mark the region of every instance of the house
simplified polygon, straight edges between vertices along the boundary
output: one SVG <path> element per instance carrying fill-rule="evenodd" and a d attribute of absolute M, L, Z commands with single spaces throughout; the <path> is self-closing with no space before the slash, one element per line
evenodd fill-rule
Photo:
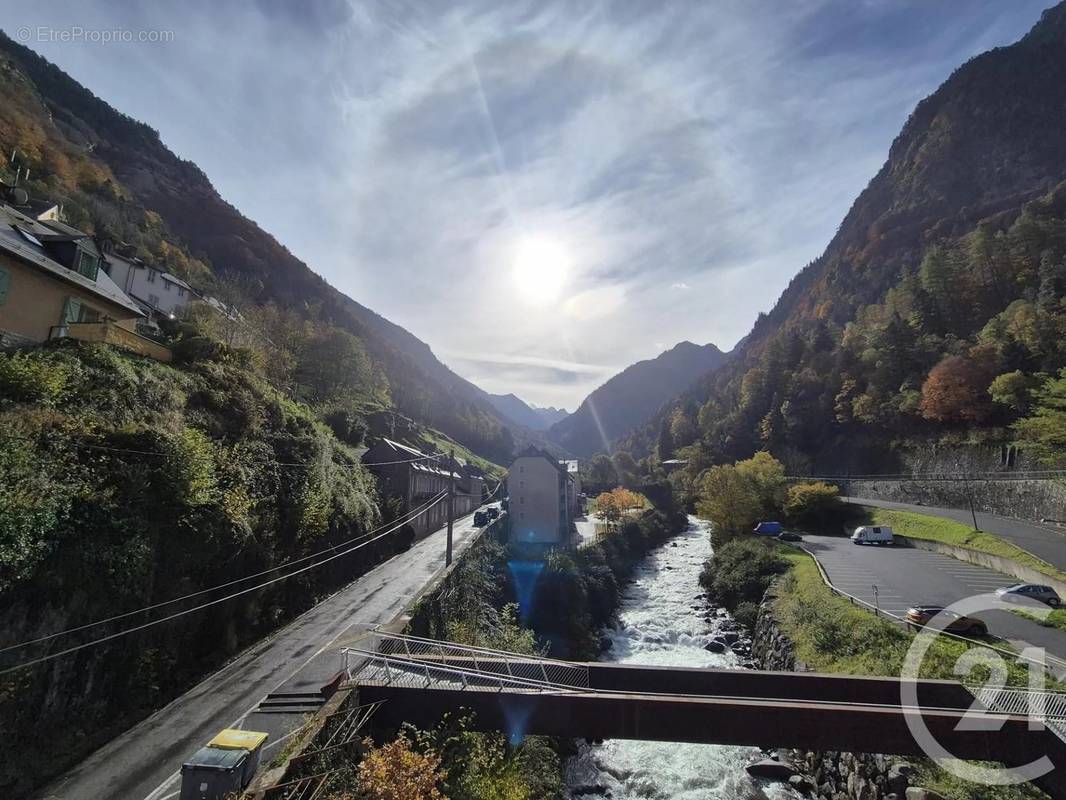
<path fill-rule="evenodd" d="M 518 456 L 510 466 L 508 477 L 509 511 L 511 522 L 511 541 L 516 543 L 544 545 L 569 546 L 572 542 L 571 528 L 576 505 L 575 478 L 559 461 L 537 448 L 529 447 Z"/>
<path fill-rule="evenodd" d="M 138 258 L 117 253 L 114 243 L 107 242 L 103 244 L 104 254 L 103 268 L 115 283 L 140 306 L 149 319 L 156 320 L 162 317 L 172 317 L 192 300 L 197 299 L 197 294 L 187 282 L 172 274 L 148 265 Z"/>
<path fill-rule="evenodd" d="M 579 462 L 576 460 L 563 460 L 559 462 L 568 473 L 570 480 L 568 486 L 568 500 L 573 518 L 574 517 L 582 516 L 584 512 L 584 496 L 582 493 L 582 487 L 579 469 Z"/>
<path fill-rule="evenodd" d="M 169 349 L 135 334 L 136 324 L 145 314 L 111 279 L 101 268 L 101 253 L 91 236 L 53 220 L 41 222 L 8 205 L 0 204 L 0 345 L 5 347 L 36 343 L 63 336 L 110 343 L 164 360 L 171 358 Z"/>
<path fill-rule="evenodd" d="M 436 457 L 388 438 L 382 438 L 363 453 L 362 461 L 378 479 L 383 495 L 400 500 L 403 513 L 415 510 L 450 488 L 455 493 L 452 501 L 454 510 L 453 519 L 466 515 L 482 504 L 483 480 L 475 475 L 464 476 L 459 459 L 453 459 L 450 463 L 447 456 Z M 432 506 L 409 522 L 417 539 L 447 524 L 448 502 L 444 501 Z"/>

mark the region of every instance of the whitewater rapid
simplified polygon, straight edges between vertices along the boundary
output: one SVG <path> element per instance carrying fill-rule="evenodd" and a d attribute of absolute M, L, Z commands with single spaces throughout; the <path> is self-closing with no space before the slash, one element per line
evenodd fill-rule
<path fill-rule="evenodd" d="M 613 644 L 601 659 L 610 662 L 697 667 L 740 668 L 740 659 L 732 653 L 714 654 L 703 648 L 712 639 L 713 623 L 706 621 L 706 607 L 696 596 L 702 592 L 697 577 L 712 552 L 707 524 L 692 516 L 687 529 L 640 563 L 620 602 L 618 625 L 602 632 Z M 761 757 L 758 750 L 746 747 L 610 740 L 598 745 L 582 745 L 580 753 L 568 761 L 566 769 L 569 796 L 575 800 L 607 797 L 616 800 L 754 800 L 758 798 L 792 798 L 798 796 L 781 784 L 766 783 L 748 777 L 744 767 Z"/>

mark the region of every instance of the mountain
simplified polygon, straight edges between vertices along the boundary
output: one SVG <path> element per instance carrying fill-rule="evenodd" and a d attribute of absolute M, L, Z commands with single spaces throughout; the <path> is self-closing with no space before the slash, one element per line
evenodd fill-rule
<path fill-rule="evenodd" d="M 728 357 L 712 344 L 699 346 L 685 340 L 653 359 L 637 362 L 610 379 L 588 396 L 574 413 L 553 425 L 548 432 L 549 438 L 576 455 L 586 457 L 606 449 L 606 445 L 644 422 L 666 402 L 676 396 L 701 376 L 720 367 Z"/>
<path fill-rule="evenodd" d="M 553 407 L 541 408 L 525 402 L 512 393 L 504 395 L 488 395 L 489 400 L 497 411 L 505 417 L 526 428 L 536 431 L 543 431 L 561 419 L 565 418 L 569 414 L 563 409 L 557 409 Z"/>
<path fill-rule="evenodd" d="M 638 456 L 652 451 L 665 416 L 681 407 L 699 431 L 699 447 L 687 454 L 694 469 L 769 449 L 796 469 L 890 470 L 898 452 L 892 442 L 1011 441 L 1008 426 L 1030 406 L 1029 391 L 1066 364 L 1066 3 L 1048 10 L 1020 42 L 981 54 L 957 69 L 933 94 L 919 103 L 890 148 L 885 164 L 854 203 L 822 255 L 798 273 L 769 313 L 760 316 L 725 368 L 704 378 L 620 445 Z"/>
<path fill-rule="evenodd" d="M 540 407 L 533 405 L 529 406 L 540 419 L 542 424 L 542 429 L 546 429 L 570 415 L 564 408 L 548 407 Z"/>
<path fill-rule="evenodd" d="M 274 306 L 338 328 L 359 337 L 386 383 L 395 410 L 438 429 L 484 455 L 503 461 L 509 456 L 512 442 L 507 420 L 498 413 L 485 392 L 449 370 L 420 339 L 335 289 L 270 235 L 223 199 L 196 165 L 171 153 L 155 130 L 119 112 L 42 57 L 0 33 L 0 147 L 7 156 L 14 151 L 32 178 L 20 184 L 32 194 L 62 203 L 69 222 L 82 230 L 131 246 L 137 256 L 170 269 L 201 288 L 235 302 L 239 308 Z"/>

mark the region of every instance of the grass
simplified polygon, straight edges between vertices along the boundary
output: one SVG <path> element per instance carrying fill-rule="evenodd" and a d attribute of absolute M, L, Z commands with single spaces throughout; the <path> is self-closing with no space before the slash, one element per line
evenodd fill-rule
<path fill-rule="evenodd" d="M 792 566 L 780 580 L 774 609 L 779 625 L 794 643 L 796 657 L 815 671 L 853 675 L 898 677 L 915 634 L 833 593 L 824 583 L 813 559 L 808 554 L 776 544 Z M 970 648 L 966 642 L 938 637 L 930 647 L 923 661 L 920 674 L 926 678 L 957 680 L 961 677 L 954 672 L 956 661 Z M 1028 669 L 1012 662 L 1008 667 L 1008 685 L 1028 686 Z M 976 670 L 971 677 L 978 682 L 986 675 Z"/>
<path fill-rule="evenodd" d="M 1043 620 L 1031 611 L 1011 608 L 1010 611 L 1015 614 L 1030 620 L 1044 627 L 1066 630 L 1066 609 L 1058 609 L 1052 610 Z"/>
<path fill-rule="evenodd" d="M 932 541 L 1011 559 L 1056 579 L 1066 581 L 1066 574 L 1047 562 L 1019 547 L 993 534 L 973 530 L 971 526 L 948 519 L 911 512 L 867 507 L 862 507 L 871 524 L 890 526 L 897 533 L 910 538 Z"/>
<path fill-rule="evenodd" d="M 496 478 L 502 478 L 506 471 L 504 467 L 475 454 L 467 448 L 452 439 L 445 434 L 434 429 L 428 429 L 422 433 L 422 438 L 429 444 L 429 449 L 444 452 L 454 450 L 455 456 L 475 465 L 485 472 L 489 476 Z"/>
<path fill-rule="evenodd" d="M 797 658 L 818 672 L 866 676 L 899 676 L 905 655 L 915 635 L 834 594 L 824 583 L 813 559 L 805 553 L 779 544 L 773 544 L 792 565 L 778 582 L 778 596 L 774 603 L 774 614 L 782 630 L 792 640 Z M 1011 786 L 983 786 L 964 781 L 925 759 L 914 760 L 917 772 L 912 784 L 930 789 L 950 800 L 1028 800 L 1047 796 L 1030 784 Z M 938 637 L 928 649 L 919 674 L 926 678 L 959 680 L 953 669 L 958 660 L 970 647 L 964 642 Z M 1027 669 L 1012 662 L 1007 665 L 1006 685 L 1027 687 L 1029 678 Z M 982 683 L 989 678 L 986 668 L 979 666 L 968 677 Z M 1052 680 L 1048 680 L 1049 688 L 1062 688 Z"/>

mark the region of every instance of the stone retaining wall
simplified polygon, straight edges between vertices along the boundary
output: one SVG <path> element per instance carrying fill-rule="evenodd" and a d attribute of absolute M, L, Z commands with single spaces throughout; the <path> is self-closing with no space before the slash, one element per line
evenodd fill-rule
<path fill-rule="evenodd" d="M 911 765 L 893 758 L 875 754 L 855 754 L 843 752 L 815 752 L 788 750 L 788 762 L 807 780 L 792 783 L 808 797 L 820 800 L 902 800 L 907 797 L 908 775 L 914 770 Z M 778 625 L 773 615 L 773 601 L 775 597 L 772 587 L 762 601 L 754 630 L 752 655 L 759 669 L 798 672 L 807 671 L 806 665 L 796 659 L 793 643 Z"/>

